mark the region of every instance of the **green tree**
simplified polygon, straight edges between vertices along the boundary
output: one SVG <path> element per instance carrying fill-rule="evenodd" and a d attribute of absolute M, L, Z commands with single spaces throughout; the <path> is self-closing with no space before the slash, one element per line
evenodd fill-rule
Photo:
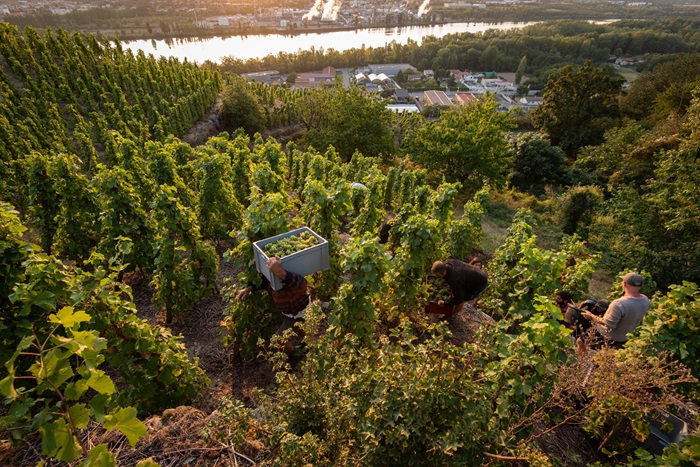
<path fill-rule="evenodd" d="M 534 133 L 528 133 L 517 138 L 515 144 L 513 171 L 509 175 L 509 183 L 518 189 L 538 195 L 543 194 L 546 185 L 560 182 L 562 178 L 562 171 L 565 158 L 565 154 L 561 148 L 551 145 L 549 141 Z"/>
<path fill-rule="evenodd" d="M 329 146 L 333 146 L 344 161 L 349 161 L 356 151 L 366 156 L 377 156 L 391 153 L 394 149 L 391 112 L 385 108 L 385 101 L 374 98 L 366 98 L 360 89 L 355 87 L 347 89 L 340 87 L 335 87 L 330 93 L 320 110 L 325 113 L 325 118 L 321 120 L 319 125 L 310 128 L 303 138 L 303 142 L 320 150 L 324 150 Z"/>
<path fill-rule="evenodd" d="M 493 94 L 475 104 L 451 109 L 442 113 L 440 120 L 432 122 L 418 129 L 408 138 L 407 151 L 412 159 L 426 168 L 440 173 L 449 181 L 460 181 L 468 190 L 476 190 L 486 182 L 494 186 L 503 186 L 511 160 L 511 150 L 506 138 L 506 131 L 514 126 L 514 120 L 510 115 L 497 110 L 498 105 Z"/>
<path fill-rule="evenodd" d="M 602 143 L 605 130 L 615 125 L 619 119 L 618 98 L 623 78 L 611 76 L 605 68 L 594 68 L 589 61 L 584 66 L 576 70 L 573 66 L 568 65 L 560 69 L 547 80 L 542 104 L 532 112 L 532 122 L 535 127 L 545 132 L 549 137 L 553 145 L 559 146 L 572 158 L 582 146 Z"/>
<path fill-rule="evenodd" d="M 579 176 L 581 183 L 591 183 L 612 189 L 627 185 L 641 187 L 654 176 L 655 167 L 664 150 L 676 149 L 680 142 L 675 130 L 669 135 L 664 135 L 662 130 L 649 129 L 647 126 L 635 121 L 630 121 L 619 127 L 613 128 L 605 132 L 605 141 L 596 146 L 588 146 L 581 149 L 573 166 L 574 175 Z"/>
<path fill-rule="evenodd" d="M 265 115 L 264 110 L 257 96 L 252 92 L 250 87 L 245 78 L 238 76 L 234 76 L 224 85 L 223 100 L 220 115 L 222 123 L 230 130 L 234 130 L 238 128 L 243 128 L 248 135 L 253 136 L 256 132 L 260 132 L 264 129 Z"/>
<path fill-rule="evenodd" d="M 639 189 L 626 186 L 615 191 L 594 220 L 589 240 L 592 246 L 603 253 L 605 267 L 612 271 L 628 268 L 648 270 L 663 290 L 671 284 L 677 284 L 684 280 L 700 284 L 700 244 L 697 240 L 700 229 L 700 201 L 696 187 L 700 182 L 700 166 L 697 162 L 699 144 L 695 141 L 682 148 L 663 153 L 653 179 Z"/>
<path fill-rule="evenodd" d="M 621 108 L 624 113 L 632 118 L 639 119 L 650 117 L 657 121 L 665 118 L 671 114 L 684 114 L 692 99 L 692 91 L 698 84 L 698 77 L 700 73 L 700 57 L 696 54 L 684 54 L 671 61 L 656 66 L 652 71 L 644 73 L 635 81 L 621 100 Z"/>
<path fill-rule="evenodd" d="M 569 235 L 577 234 L 584 239 L 588 238 L 589 229 L 594 215 L 597 211 L 602 203 L 603 197 L 601 190 L 597 187 L 585 186 L 577 186 L 567 191 L 563 196 L 563 200 L 561 208 L 562 213 L 560 217 L 563 232 Z"/>

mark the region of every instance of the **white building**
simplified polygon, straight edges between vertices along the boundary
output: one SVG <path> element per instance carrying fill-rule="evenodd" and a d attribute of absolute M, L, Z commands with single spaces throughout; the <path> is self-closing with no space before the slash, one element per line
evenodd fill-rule
<path fill-rule="evenodd" d="M 419 108 L 413 104 L 389 104 L 385 107 L 389 110 L 396 113 L 404 113 L 402 112 L 415 113 L 420 112 Z"/>

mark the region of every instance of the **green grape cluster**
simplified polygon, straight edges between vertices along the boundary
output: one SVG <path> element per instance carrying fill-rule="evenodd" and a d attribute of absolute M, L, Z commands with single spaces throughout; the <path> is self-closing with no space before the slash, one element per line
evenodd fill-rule
<path fill-rule="evenodd" d="M 265 252 L 268 257 L 273 257 L 275 256 L 284 257 L 316 245 L 320 242 L 318 240 L 314 235 L 307 231 L 300 234 L 287 237 L 267 244 L 264 248 Z"/>
<path fill-rule="evenodd" d="M 433 276 L 429 276 L 427 281 L 428 287 L 428 300 L 437 302 L 441 300 L 446 301 L 450 300 L 452 293 L 451 289 L 449 285 L 444 279 L 437 277 Z"/>

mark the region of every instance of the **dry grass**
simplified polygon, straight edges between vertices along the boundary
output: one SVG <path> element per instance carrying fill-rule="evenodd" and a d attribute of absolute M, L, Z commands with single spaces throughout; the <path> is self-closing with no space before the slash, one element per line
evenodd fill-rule
<path fill-rule="evenodd" d="M 615 279 L 614 275 L 601 271 L 595 271 L 589 283 L 589 295 L 597 299 L 607 298 L 611 288 L 612 284 Z"/>

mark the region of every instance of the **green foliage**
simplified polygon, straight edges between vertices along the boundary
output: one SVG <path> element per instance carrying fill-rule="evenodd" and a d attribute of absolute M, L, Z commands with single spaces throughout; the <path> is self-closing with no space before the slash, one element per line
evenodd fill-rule
<path fill-rule="evenodd" d="M 228 238 L 230 232 L 240 227 L 243 214 L 243 207 L 236 197 L 234 188 L 231 182 L 233 175 L 230 159 L 226 155 L 220 154 L 202 155 L 198 161 L 199 169 L 199 186 L 198 219 L 203 239 L 212 240 L 223 240 Z"/>
<path fill-rule="evenodd" d="M 255 414 L 236 403 L 222 411 L 227 442 L 240 444 L 251 431 L 266 443 L 271 464 L 464 465 L 489 462 L 486 452 L 548 462 L 532 441 L 561 414 L 602 439 L 623 415 L 631 420 L 635 437 L 644 434 L 643 411 L 670 403 L 673 386 L 693 381 L 680 371 L 670 378 L 661 350 L 667 348 L 697 374 L 697 287 L 687 281 L 660 296 L 626 351 L 600 356 L 584 415 L 567 412 L 584 398 L 559 405 L 564 369 L 575 360 L 551 297 L 562 288 L 581 295 L 587 288 L 595 260 L 577 237 L 566 237 L 558 251 L 539 249 L 529 221 L 520 213 L 489 268 L 491 288 L 482 302 L 485 311 L 502 319 L 462 347 L 453 346 L 445 329 L 426 326 L 418 311 L 427 269 L 438 254 L 464 258 L 482 238 L 481 221 L 489 194 L 486 187 L 465 204 L 463 217 L 454 220 L 454 201 L 462 183 L 470 194 L 488 180 L 502 185 L 511 162 L 505 132 L 513 125 L 510 116 L 496 112 L 492 97 L 472 108 L 446 111 L 438 122 L 402 119 L 399 137 L 430 173 L 406 163 L 383 172 L 373 155 L 389 156 L 393 148 L 392 121 L 380 100 L 364 98 L 357 89 L 293 91 L 230 80 L 244 92 L 229 99 L 246 98 L 252 110 L 243 117 L 261 126 L 304 124 L 309 131 L 303 141 L 325 149 L 325 154 L 297 151 L 292 143 L 287 156 L 277 142 L 254 133 L 253 144 L 242 130 L 214 138 L 196 150 L 171 135 L 185 130 L 214 99 L 221 77 L 207 68 L 123 52 L 120 46 L 55 31 L 23 33 L 0 23 L 0 51 L 4 58 L 0 84 L 0 196 L 24 210 L 28 198 L 34 230 L 26 234 L 9 204 L 0 210 L 0 294 L 11 298 L 0 303 L 0 354 L 5 362 L 0 387 L 7 400 L 1 427 L 18 436 L 38 427 L 47 453 L 65 461 L 84 456 L 84 465 L 115 462 L 106 445 L 84 450 L 79 433 L 89 420 L 123 432 L 133 443 L 143 429 L 134 416 L 189 402 L 208 381 L 196 361 L 192 364 L 180 339 L 137 318 L 129 289 L 118 281 L 128 262 L 152 274 L 156 300 L 171 314 L 188 308 L 215 289 L 217 256 L 201 239 L 223 240 L 231 230 L 236 244 L 226 255 L 235 260 L 241 284 L 261 284 L 253 263 L 252 242 L 290 230 L 290 212 L 330 241 L 331 270 L 309 279 L 318 294 L 332 301 L 333 311 L 321 336 L 319 310 L 312 306 L 306 323 L 309 354 L 297 373 L 278 373 L 278 385 Z M 576 180 L 612 189 L 612 197 L 594 218 L 591 241 L 618 270 L 643 266 L 666 285 L 697 275 L 697 133 L 700 100 L 691 100 L 692 73 L 658 93 L 653 114 L 672 117 L 656 132 L 634 124 L 606 133 L 604 146 L 583 150 Z M 467 62 L 512 70 L 526 54 L 532 67 L 550 66 L 581 54 L 606 58 L 611 50 L 634 50 L 643 39 L 629 34 L 634 27 L 568 23 L 536 25 L 520 43 L 540 42 L 534 36 L 545 33 L 547 56 L 494 32 L 474 37 L 462 35 L 426 43 L 430 56 L 415 44 L 395 45 L 391 53 L 404 61 L 467 68 Z M 590 76 L 566 68 L 552 79 L 551 101 L 581 97 L 587 117 L 580 121 L 565 101 L 568 128 L 559 144 L 575 147 L 615 123 L 614 80 L 585 64 Z M 230 303 L 223 321 L 227 343 L 246 358 L 254 355 L 260 339 L 272 336 L 276 318 L 269 295 L 255 290 L 246 301 Z M 561 151 L 533 137 L 516 148 L 516 167 L 510 182 L 537 192 L 561 169 Z M 582 232 L 581 205 L 603 194 L 584 186 L 568 193 L 567 230 Z M 376 240 L 387 207 L 394 210 L 393 259 Z M 644 33 L 645 48 L 685 47 L 674 37 Z M 39 233 L 46 252 L 59 252 L 61 260 L 36 253 L 39 249 L 19 237 Z M 668 461 L 693 459 L 686 446 L 668 451 Z M 418 325 L 415 331 L 402 326 L 382 335 L 408 316 Z M 673 27 L 689 36 L 693 24 L 683 20 Z M 364 182 L 369 190 L 350 192 L 348 181 Z M 351 228 L 352 236 L 342 248 L 339 231 Z M 397 319 L 377 326 L 378 312 Z"/>
<path fill-rule="evenodd" d="M 630 187 L 623 187 L 614 192 L 610 200 L 606 201 L 591 228 L 590 241 L 593 248 L 603 253 L 606 269 L 616 271 L 629 268 L 648 270 L 662 288 L 685 280 L 700 283 L 699 257 L 700 251 L 695 233 L 698 229 L 698 198 L 696 190 L 692 189 L 700 179 L 696 157 L 697 143 L 691 142 L 678 150 L 665 152 L 655 172 L 655 178 L 650 180 L 638 191 Z"/>
<path fill-rule="evenodd" d="M 269 138 L 263 142 L 262 136 L 259 134 L 255 134 L 255 142 L 254 151 L 251 158 L 255 163 L 263 162 L 263 161 L 268 163 L 272 171 L 280 175 L 284 178 L 286 163 L 286 156 L 280 143 L 273 138 Z"/>
<path fill-rule="evenodd" d="M 255 356 L 258 345 L 260 339 L 268 339 L 275 332 L 278 313 L 269 293 L 264 289 L 251 292 L 243 301 L 237 301 L 235 295 L 236 289 L 232 289 L 226 296 L 229 305 L 226 309 L 221 324 L 225 329 L 226 333 L 223 338 L 224 344 L 228 346 L 233 346 L 234 354 L 247 358 Z"/>
<path fill-rule="evenodd" d="M 619 188 L 623 185 L 630 185 L 636 187 L 642 187 L 654 174 L 655 166 L 659 160 L 662 150 L 676 148 L 679 143 L 677 135 L 665 136 L 649 130 L 639 122 L 630 121 L 617 128 L 613 128 L 605 132 L 605 140 L 599 145 L 582 148 L 574 165 L 574 170 L 585 175 L 581 182 L 583 184 L 591 183 L 602 187 Z"/>
<path fill-rule="evenodd" d="M 197 202 L 196 197 L 191 187 L 187 185 L 179 171 L 180 167 L 176 158 L 177 152 L 180 147 L 180 143 L 175 140 L 171 139 L 165 142 L 150 142 L 146 143 L 144 151 L 148 162 L 148 167 L 151 177 L 149 177 L 155 184 L 150 198 L 151 202 L 158 195 L 158 186 L 165 186 L 172 187 L 179 202 L 185 207 L 195 209 Z"/>
<path fill-rule="evenodd" d="M 433 206 L 434 216 L 440 223 L 446 226 L 450 226 L 453 219 L 455 199 L 461 187 L 461 183 L 458 182 L 453 184 L 449 183 L 443 183 L 435 189 L 431 195 L 430 204 Z"/>
<path fill-rule="evenodd" d="M 133 404 L 143 413 L 189 402 L 209 381 L 196 363 L 190 363 L 183 345 L 167 331 L 153 327 L 136 316 L 129 288 L 118 282 L 117 277 L 123 270 L 121 260 L 128 255 L 131 244 L 124 240 L 116 245 L 116 256 L 107 261 L 98 255 L 89 260 L 89 271 L 66 265 L 54 258 L 38 253 L 38 248 L 18 239 L 24 229 L 5 204 L 2 212 L 2 263 L 5 268 L 11 267 L 2 282 L 9 300 L 3 303 L 1 326 L 3 331 L 0 352 L 6 362 L 0 387 L 8 410 L 3 415 L 1 424 L 14 439 L 19 440 L 25 432 L 38 430 L 42 437 L 44 454 L 68 461 L 86 454 L 85 466 L 98 459 L 112 458 L 102 446 L 87 452 L 79 432 L 92 420 L 103 425 L 106 430 L 116 429 L 126 435 L 132 446 L 146 429 L 136 418 L 136 408 L 121 408 Z"/>
<path fill-rule="evenodd" d="M 366 234 L 360 237 L 356 237 L 342 249 L 342 262 L 343 274 L 348 276 L 349 280 L 343 283 L 334 302 L 335 317 L 329 318 L 329 323 L 338 327 L 344 332 L 352 332 L 365 346 L 373 341 L 377 316 L 374 301 L 380 299 L 384 287 L 382 280 L 388 266 L 386 257 L 376 235 Z"/>
<path fill-rule="evenodd" d="M 100 161 L 98 155 L 104 154 L 104 161 L 114 164 L 121 138 L 138 140 L 141 145 L 149 138 L 164 139 L 172 134 L 182 134 L 214 103 L 221 86 L 221 78 L 218 71 L 191 63 L 156 58 L 140 53 L 136 55 L 122 49 L 118 42 L 97 41 L 93 35 L 82 36 L 59 29 L 45 31 L 41 34 L 29 27 L 20 29 L 3 22 L 0 26 L 0 53 L 5 64 L 0 71 L 0 128 L 1 154 L 0 175 L 9 177 L 0 187 L 3 199 L 13 199 L 21 209 L 28 195 L 23 162 L 33 152 L 47 153 L 56 152 L 81 158 L 78 164 L 83 174 L 93 174 Z"/>
<path fill-rule="evenodd" d="M 639 120 L 647 118 L 657 121 L 665 119 L 672 115 L 682 116 L 692 101 L 692 90 L 700 84 L 697 77 L 700 72 L 700 58 L 695 54 L 682 54 L 671 60 L 657 66 L 652 70 L 641 75 L 633 84 L 621 100 L 620 106 L 625 114 Z"/>
<path fill-rule="evenodd" d="M 571 188 L 562 195 L 560 221 L 562 230 L 565 234 L 572 235 L 577 234 L 584 239 L 588 238 L 589 231 L 594 215 L 602 204 L 603 200 L 603 195 L 600 189 L 594 186 L 581 186 Z"/>
<path fill-rule="evenodd" d="M 450 181 L 460 181 L 467 190 L 477 190 L 486 183 L 501 187 L 506 179 L 506 175 L 511 163 L 510 150 L 505 137 L 507 130 L 513 127 L 513 118 L 506 113 L 497 111 L 498 106 L 492 95 L 474 104 L 444 111 L 439 119 L 415 130 L 407 142 L 406 150 L 415 161 L 427 169 L 436 171 Z"/>
<path fill-rule="evenodd" d="M 556 380 L 555 369 L 566 361 L 567 351 L 571 344 L 558 320 L 562 315 L 555 313 L 556 307 L 547 296 L 538 295 L 530 301 L 530 312 L 528 318 L 523 321 L 515 334 L 512 333 L 514 322 L 507 319 L 500 321 L 495 329 L 481 331 L 489 334 L 480 339 L 492 339 L 496 342 L 486 345 L 486 351 L 490 353 L 489 357 L 484 359 L 485 389 L 494 394 L 495 423 L 503 430 L 509 430 L 520 425 L 511 416 L 516 410 L 528 413 L 536 407 L 541 407 L 549 398 L 555 388 Z M 522 291 L 515 291 L 514 295 L 523 295 Z M 526 299 L 516 300 L 522 302 Z"/>
<path fill-rule="evenodd" d="M 323 150 L 332 145 L 344 161 L 349 161 L 356 151 L 368 157 L 373 157 L 392 152 L 394 148 L 393 137 L 391 130 L 391 112 L 385 108 L 385 102 L 378 99 L 366 98 L 359 88 L 343 88 L 337 87 L 330 90 L 312 90 L 310 94 L 321 93 L 320 97 L 299 102 L 300 109 L 307 117 L 303 118 L 309 131 L 303 136 L 302 143 Z"/>
<path fill-rule="evenodd" d="M 208 380 L 196 362 L 190 364 L 184 345 L 167 330 L 151 326 L 144 320 L 138 318 L 128 288 L 117 282 L 117 276 L 124 269 L 119 264 L 119 257 L 127 256 L 131 244 L 124 240 L 117 248 L 118 254 L 108 262 L 109 268 L 92 265 L 95 271 L 89 272 L 78 269 L 66 268 L 53 258 L 40 255 L 33 255 L 25 264 L 25 281 L 17 284 L 11 298 L 15 306 L 17 318 L 13 320 L 15 339 L 33 335 L 48 335 L 47 323 L 40 318 L 48 311 L 52 311 L 62 303 L 88 313 L 90 317 L 89 329 L 99 332 L 107 341 L 102 356 L 111 367 L 118 369 L 117 383 L 126 384 L 126 388 L 118 394 L 117 402 L 121 405 L 135 405 L 142 413 L 188 402 L 207 384 Z M 104 263 L 103 258 L 95 257 L 91 262 Z"/>
<path fill-rule="evenodd" d="M 342 273 L 340 248 L 340 240 L 337 231 L 343 224 L 345 218 L 351 211 L 350 197 L 351 189 L 345 181 L 337 181 L 335 185 L 325 184 L 321 181 L 308 178 L 302 197 L 304 201 L 299 213 L 299 218 L 303 223 L 328 241 L 330 269 L 314 275 L 311 280 L 316 291 L 321 297 L 330 297 L 334 295 L 340 283 Z M 326 185 L 334 188 L 327 189 Z"/>
<path fill-rule="evenodd" d="M 535 109 L 532 114 L 533 125 L 547 134 L 553 145 L 561 147 L 568 156 L 574 156 L 580 147 L 602 143 L 604 131 L 616 125 L 619 115 L 617 99 L 622 82 L 621 78 L 611 76 L 605 68 L 594 68 L 589 61 L 584 66 L 577 69 L 570 65 L 565 66 L 547 80 L 542 104 Z"/>
<path fill-rule="evenodd" d="M 700 168 L 696 157 L 700 146 L 696 140 L 677 151 L 671 151 L 664 153 L 655 173 L 655 178 L 649 182 L 645 199 L 647 206 L 657 212 L 660 231 L 654 232 L 653 248 L 661 255 L 665 253 L 670 257 L 666 260 L 680 268 L 674 273 L 671 268 L 662 270 L 662 274 L 654 273 L 655 277 L 667 276 L 666 283 L 679 282 L 683 277 L 700 284 L 700 245 L 694 238 L 700 227 L 700 195 L 692 187 L 697 185 L 700 180 Z"/>
<path fill-rule="evenodd" d="M 537 195 L 544 194 L 545 186 L 559 184 L 563 178 L 563 167 L 565 155 L 561 148 L 552 145 L 545 139 L 534 133 L 528 133 L 521 136 L 515 141 L 514 162 L 512 171 L 508 177 L 511 185 L 521 190 Z"/>
<path fill-rule="evenodd" d="M 417 308 L 419 297 L 423 295 L 424 279 L 430 265 L 434 262 L 435 254 L 439 249 L 441 238 L 439 234 L 441 227 L 437 220 L 426 215 L 413 212 L 402 214 L 403 219 L 392 228 L 398 231 L 395 235 L 399 238 L 396 245 L 389 271 L 384 278 L 389 290 L 388 306 L 397 306 L 399 313 L 407 313 Z"/>
<path fill-rule="evenodd" d="M 700 291 L 695 283 L 685 282 L 681 285 L 674 285 L 670 287 L 667 293 L 655 295 L 652 300 L 653 305 L 645 317 L 644 321 L 637 329 L 635 339 L 650 342 L 656 352 L 669 351 L 676 360 L 684 364 L 696 378 L 700 378 L 700 341 L 696 338 L 700 330 Z M 686 388 L 697 400 L 699 396 L 696 384 L 694 391 L 691 386 Z"/>
<path fill-rule="evenodd" d="M 640 449 L 635 452 L 637 458 L 633 460 L 629 458 L 628 466 L 633 467 L 668 466 L 692 467 L 696 465 L 700 464 L 700 435 L 695 431 L 678 443 L 673 443 L 665 449 L 661 456 L 655 456 L 646 451 Z"/>
<path fill-rule="evenodd" d="M 344 464 L 355 458 L 362 458 L 367 465 L 419 465 L 422 459 L 429 459 L 432 465 L 465 465 L 483 458 L 483 450 L 493 438 L 494 432 L 487 428 L 492 411 L 488 393 L 476 383 L 470 352 L 448 345 L 443 331 L 434 330 L 434 334 L 421 341 L 412 336 L 410 330 L 402 329 L 391 333 L 398 345 L 383 337 L 376 348 L 355 346 L 355 337 L 347 334 L 343 347 L 336 346 L 333 339 L 324 339 L 311 349 L 304 368 L 306 379 L 280 378 L 279 398 L 282 403 L 268 410 L 270 426 L 276 427 L 271 440 L 272 445 L 286 444 L 285 452 L 296 452 L 297 459 L 320 458 L 319 464 Z"/>
<path fill-rule="evenodd" d="M 489 287 L 482 302 L 484 309 L 499 318 L 508 318 L 508 322 L 517 324 L 518 320 L 529 317 L 533 313 L 536 297 L 544 296 L 554 298 L 556 291 L 569 290 L 577 300 L 588 290 L 588 282 L 594 270 L 596 258 L 588 252 L 583 242 L 574 237 L 565 239 L 558 251 L 546 250 L 536 247 L 536 237 L 532 232 L 532 215 L 526 211 L 519 211 L 515 217 L 502 246 L 498 248 L 488 266 L 490 282 Z"/>
<path fill-rule="evenodd" d="M 154 265 L 155 271 L 151 283 L 155 290 L 153 300 L 166 311 L 166 322 L 170 323 L 173 315 L 188 310 L 199 300 L 210 295 L 216 287 L 216 279 L 218 267 L 218 257 L 213 247 L 202 242 L 194 214 L 183 207 L 175 196 L 176 190 L 172 187 L 162 185 L 152 205 L 154 211 L 152 228 L 155 233 L 154 251 L 156 256 Z"/>
<path fill-rule="evenodd" d="M 0 293 L 2 297 L 9 297 L 16 285 L 26 280 L 23 264 L 30 256 L 36 247 L 21 240 L 22 235 L 26 230 L 17 217 L 18 213 L 12 209 L 9 204 L 0 201 L 0 267 L 4 273 L 0 277 Z M 26 330 L 30 324 L 42 312 L 35 309 L 20 309 L 8 300 L 1 300 L 0 305 L 0 360 L 4 362 L 8 361 L 22 338 L 28 335 Z"/>
<path fill-rule="evenodd" d="M 50 253 L 57 227 L 57 223 L 56 219 L 59 209 L 59 199 L 55 190 L 52 180 L 49 175 L 49 169 L 50 159 L 46 154 L 34 153 L 27 158 L 27 162 L 29 169 L 29 202 L 32 215 L 41 238 L 41 247 L 45 251 Z"/>
<path fill-rule="evenodd" d="M 223 101 L 220 115 L 222 124 L 232 130 L 239 128 L 243 128 L 248 135 L 251 136 L 264 129 L 264 110 L 255 94 L 250 90 L 245 78 L 238 76 L 230 76 L 224 84 Z"/>
<path fill-rule="evenodd" d="M 485 212 L 485 205 L 489 200 L 490 196 L 489 192 L 490 190 L 489 186 L 485 186 L 476 193 L 473 198 L 464 204 L 462 216 L 458 219 L 454 219 L 449 225 L 449 229 L 446 234 L 445 245 L 446 257 L 461 259 L 465 259 L 472 251 L 472 250 L 480 245 L 483 236 L 482 223 L 482 218 Z"/>
<path fill-rule="evenodd" d="M 351 224 L 351 233 L 355 236 L 361 236 L 366 233 L 377 236 L 382 223 L 386 215 L 383 207 L 385 179 L 378 168 L 373 168 L 363 181 L 368 186 L 368 190 L 352 190 L 360 196 L 363 202 L 357 215 L 353 220 Z"/>
<path fill-rule="evenodd" d="M 254 165 L 253 163 L 250 184 L 264 193 L 284 193 L 285 181 L 284 177 L 280 172 L 273 170 L 268 161 L 262 161 Z"/>
<path fill-rule="evenodd" d="M 81 324 L 90 321 L 90 315 L 83 311 L 67 306 L 48 316 L 49 326 L 47 335 L 28 335 L 19 344 L 14 354 L 4 365 L 10 374 L 0 382 L 0 388 L 6 404 L 10 406 L 7 414 L 0 419 L 3 427 L 12 428 L 12 435 L 16 441 L 27 431 L 39 431 L 42 439 L 42 454 L 55 458 L 60 461 L 74 461 L 88 450 L 79 436 L 78 430 L 86 429 L 91 419 L 102 424 L 109 431 L 116 429 L 123 433 L 133 448 L 139 438 L 146 434 L 146 428 L 136 417 L 136 410 L 130 407 L 122 409 L 114 403 L 115 384 L 99 367 L 104 361 L 103 353 L 107 344 L 106 339 L 100 337 L 96 330 L 80 331 Z M 25 372 L 15 368 L 16 362 L 20 368 L 29 368 Z"/>
<path fill-rule="evenodd" d="M 89 181 L 80 171 L 74 156 L 59 154 L 51 160 L 48 170 L 48 175 L 53 181 L 55 191 L 59 199 L 58 211 L 56 215 L 56 231 L 53 240 L 53 250 L 57 256 L 81 262 L 86 261 L 98 243 L 99 221 L 99 213 L 96 193 Z"/>
<path fill-rule="evenodd" d="M 304 189 L 303 196 L 304 202 L 300 210 L 300 217 L 307 226 L 324 238 L 330 238 L 334 231 L 340 228 L 343 222 L 343 217 L 347 216 L 351 209 L 350 200 L 350 189 L 346 182 L 338 182 L 335 186 L 326 184 L 318 180 L 309 179 Z"/>
<path fill-rule="evenodd" d="M 134 246 L 129 250 L 129 254 L 123 258 L 124 262 L 128 263 L 133 267 L 137 266 L 144 270 L 153 264 L 154 255 L 152 247 L 153 233 L 150 227 L 148 217 L 142 206 L 143 202 L 134 186 L 135 182 L 130 173 L 121 167 L 116 166 L 109 169 L 104 168 L 93 178 L 92 183 L 99 193 L 98 204 L 100 212 L 101 239 L 96 250 L 107 258 L 113 257 L 117 250 L 118 244 L 122 238 L 129 238 L 134 239 Z"/>

